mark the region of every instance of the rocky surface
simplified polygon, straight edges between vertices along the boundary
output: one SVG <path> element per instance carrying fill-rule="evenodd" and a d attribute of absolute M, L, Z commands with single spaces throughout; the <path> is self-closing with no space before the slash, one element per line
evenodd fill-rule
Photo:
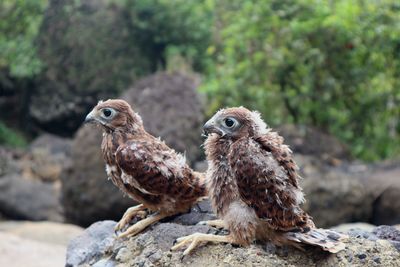
<path fill-rule="evenodd" d="M 182 251 L 171 252 L 170 248 L 176 238 L 195 232 L 205 233 L 210 232 L 215 233 L 215 230 L 205 226 L 185 226 L 174 223 L 158 223 L 136 237 L 121 240 L 115 238 L 113 231 L 115 222 L 109 221 L 102 221 L 94 224 L 85 231 L 83 235 L 73 240 L 68 247 L 66 267 L 77 266 L 400 266 L 400 253 L 393 244 L 386 240 L 388 233 L 399 237 L 398 233 L 388 231 L 386 236 L 378 236 L 370 232 L 365 232 L 364 236 L 357 233 L 350 234 L 350 238 L 346 243 L 346 249 L 336 254 L 325 253 L 316 248 L 307 248 L 305 252 L 289 247 L 277 248 L 270 244 L 255 244 L 247 248 L 233 246 L 229 244 L 208 244 L 196 249 L 192 255 L 182 257 Z"/>
<path fill-rule="evenodd" d="M 27 151 L 15 150 L 0 148 L 0 213 L 8 218 L 15 219 L 42 220 L 63 221 L 63 211 L 60 200 L 60 187 L 61 189 L 60 175 L 64 166 L 68 165 L 69 142 L 70 141 L 52 136 L 45 135 L 38 138 Z"/>
<path fill-rule="evenodd" d="M 196 92 L 198 81 L 191 77 L 177 73 L 171 74 L 159 73 L 139 81 L 121 97 L 126 99 L 142 117 L 146 129 L 155 136 L 160 136 L 170 146 L 181 152 L 187 151 L 187 157 L 189 161 L 195 161 L 201 152 L 200 145 L 202 140 L 200 136 L 203 119 L 202 104 Z M 63 188 L 63 200 L 66 216 L 69 221 L 77 224 L 86 226 L 98 220 L 109 219 L 119 220 L 126 209 L 135 204 L 132 200 L 125 196 L 107 179 L 100 150 L 101 140 L 101 130 L 90 125 L 81 127 L 74 138 L 71 153 L 72 164 L 62 174 Z"/>

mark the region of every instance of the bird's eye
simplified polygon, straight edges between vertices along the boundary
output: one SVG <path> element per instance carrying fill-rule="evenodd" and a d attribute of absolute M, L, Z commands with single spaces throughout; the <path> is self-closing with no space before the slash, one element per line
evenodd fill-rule
<path fill-rule="evenodd" d="M 230 118 L 226 118 L 224 121 L 225 126 L 229 127 L 227 128 L 232 128 L 235 124 L 235 120 L 234 120 Z"/>
<path fill-rule="evenodd" d="M 112 114 L 112 110 L 110 109 L 103 109 L 102 114 L 103 112 L 104 117 L 109 118 Z"/>

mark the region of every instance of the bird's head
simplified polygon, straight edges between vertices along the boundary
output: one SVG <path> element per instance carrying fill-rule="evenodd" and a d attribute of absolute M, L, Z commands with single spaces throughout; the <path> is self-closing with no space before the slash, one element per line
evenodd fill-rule
<path fill-rule="evenodd" d="M 130 128 L 137 129 L 142 128 L 142 121 L 139 115 L 134 112 L 131 107 L 126 101 L 118 99 L 110 99 L 106 101 L 100 101 L 85 118 L 85 123 L 95 123 L 102 126 L 105 130 L 112 131 L 116 129 L 123 128 Z"/>
<path fill-rule="evenodd" d="M 211 134 L 216 134 L 219 138 L 223 138 L 227 139 L 234 140 L 244 137 L 252 137 L 256 135 L 261 135 L 267 132 L 268 130 L 267 126 L 260 116 L 260 113 L 256 111 L 251 111 L 246 108 L 242 107 L 236 107 L 230 108 L 223 109 L 219 111 L 209 120 L 206 123 L 203 127 L 204 132 L 207 136 Z"/>

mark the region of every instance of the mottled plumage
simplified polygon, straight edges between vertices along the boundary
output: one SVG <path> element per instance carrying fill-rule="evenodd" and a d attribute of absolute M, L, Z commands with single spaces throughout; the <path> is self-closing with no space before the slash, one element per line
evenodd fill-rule
<path fill-rule="evenodd" d="M 300 205 L 304 202 L 303 192 L 298 183 L 297 164 L 292 160 L 291 151 L 283 142 L 283 138 L 268 128 L 261 118 L 258 112 L 252 112 L 245 108 L 241 107 L 221 110 L 216 114 L 205 124 L 204 129 L 208 136 L 205 144 L 205 148 L 209 166 L 207 174 L 207 186 L 212 205 L 219 218 L 223 219 L 223 224 L 231 233 L 223 239 L 216 240 L 209 235 L 200 237 L 195 234 L 191 237 L 181 238 L 180 243 L 173 248 L 178 248 L 185 243 L 192 242 L 191 246 L 185 253 L 189 252 L 194 247 L 193 243 L 208 241 L 229 242 L 246 246 L 257 239 L 271 241 L 278 245 L 289 244 L 300 248 L 302 243 L 318 246 L 325 250 L 332 252 L 337 252 L 343 249 L 345 245 L 339 240 L 346 236 L 328 230 L 316 229 L 311 217 L 301 209 Z"/>
<path fill-rule="evenodd" d="M 136 201 L 143 204 L 128 210 L 121 221 L 117 226 L 116 230 L 120 230 L 135 216 L 147 209 L 158 213 L 156 217 L 144 219 L 149 221 L 131 226 L 122 236 L 135 234 L 142 230 L 148 225 L 162 218 L 179 213 L 188 211 L 193 204 L 206 194 L 204 175 L 193 171 L 186 163 L 185 157 L 167 146 L 164 142 L 146 132 L 140 116 L 133 111 L 127 102 L 120 100 L 107 100 L 98 104 L 87 117 L 86 120 L 98 123 L 104 130 L 101 148 L 106 165 L 106 171 L 109 179 L 126 194 Z"/>

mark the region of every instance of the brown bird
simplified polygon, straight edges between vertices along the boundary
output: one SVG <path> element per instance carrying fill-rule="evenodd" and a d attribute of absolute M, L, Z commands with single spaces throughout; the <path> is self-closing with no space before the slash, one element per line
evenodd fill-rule
<path fill-rule="evenodd" d="M 140 116 L 134 112 L 128 103 L 122 100 L 108 100 L 104 102 L 100 101 L 86 117 L 85 122 L 93 122 L 101 126 L 103 130 L 103 138 L 101 147 L 109 179 L 127 195 L 140 204 L 127 210 L 121 220 L 116 226 L 115 231 L 121 231 L 135 216 L 146 217 L 148 210 L 155 213 L 131 226 L 118 237 L 124 237 L 137 234 L 151 224 L 169 216 L 188 211 L 192 205 L 206 195 L 205 179 L 203 174 L 195 172 L 186 164 L 185 157 L 167 146 L 164 142 L 146 132 Z"/>
<path fill-rule="evenodd" d="M 310 216 L 299 207 L 304 201 L 303 194 L 298 182 L 297 166 L 291 156 L 292 152 L 287 145 L 283 144 L 283 138 L 269 128 L 261 118 L 259 112 L 252 112 L 244 107 L 219 110 L 204 126 L 204 130 L 208 137 L 204 144 L 209 166 L 207 173 L 207 186 L 212 205 L 220 220 L 208 221 L 208 225 L 224 227 L 229 230 L 229 235 L 223 236 L 197 233 L 177 239 L 177 244 L 171 248 L 175 250 L 186 245 L 190 244 L 183 254 L 187 254 L 202 241 L 227 242 L 247 246 L 256 240 L 263 240 L 270 241 L 277 245 L 292 245 L 302 249 L 302 244 L 306 244 L 320 247 L 324 250 L 335 253 L 346 247 L 341 241 L 347 237 L 333 231 L 316 228 Z"/>

